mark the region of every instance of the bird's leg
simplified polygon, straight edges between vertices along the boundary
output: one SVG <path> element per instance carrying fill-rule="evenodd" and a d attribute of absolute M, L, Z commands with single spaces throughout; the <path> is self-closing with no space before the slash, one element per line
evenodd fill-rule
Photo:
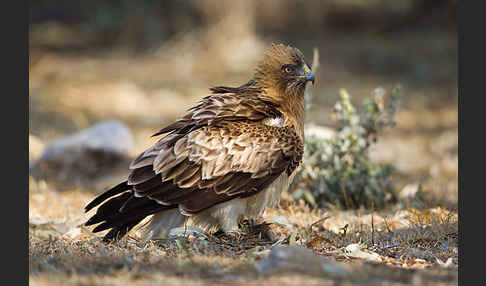
<path fill-rule="evenodd" d="M 243 238 L 245 237 L 245 233 L 240 231 L 241 230 L 232 230 L 227 232 L 226 231 L 225 235 L 230 238 L 234 240 L 239 241 Z"/>
<path fill-rule="evenodd" d="M 243 238 L 245 237 L 246 233 L 240 230 L 241 229 L 236 229 L 226 230 L 220 229 L 214 233 L 215 236 L 219 238 L 227 239 L 232 240 L 239 241 Z"/>
<path fill-rule="evenodd" d="M 248 219 L 248 224 L 249 228 L 252 228 L 256 226 L 256 220 L 252 218 Z"/>
<path fill-rule="evenodd" d="M 246 224 L 241 225 L 245 232 L 246 236 L 257 237 L 255 238 L 266 240 L 274 241 L 275 239 L 275 235 L 267 222 L 258 223 L 256 219 L 252 218 L 250 218 L 246 220 Z"/>
<path fill-rule="evenodd" d="M 237 240 L 237 241 L 241 240 L 241 238 L 245 236 L 245 232 L 241 230 L 241 221 L 237 220 L 232 220 L 228 219 L 221 222 L 219 228 L 214 234 L 217 237 L 223 238 L 227 238 L 231 240 Z"/>

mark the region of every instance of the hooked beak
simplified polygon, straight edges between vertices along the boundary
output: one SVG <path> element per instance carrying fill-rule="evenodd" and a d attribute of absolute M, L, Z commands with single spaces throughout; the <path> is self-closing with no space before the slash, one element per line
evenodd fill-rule
<path fill-rule="evenodd" d="M 312 83 L 312 85 L 314 85 L 315 79 L 315 77 L 313 73 L 312 72 L 311 70 L 310 72 L 305 75 L 306 82 L 307 81 L 311 81 Z"/>
<path fill-rule="evenodd" d="M 314 85 L 315 79 L 315 77 L 310 68 L 306 65 L 304 69 L 304 77 L 306 81 L 311 81 L 312 83 L 312 85 Z"/>

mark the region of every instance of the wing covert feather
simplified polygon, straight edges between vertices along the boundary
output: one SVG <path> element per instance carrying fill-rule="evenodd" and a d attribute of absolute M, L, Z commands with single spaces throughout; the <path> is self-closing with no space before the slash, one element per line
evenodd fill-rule
<path fill-rule="evenodd" d="M 257 98 L 253 93 L 241 94 L 230 88 L 219 87 L 212 90 L 215 94 L 203 99 L 200 104 L 188 110 L 187 114 L 178 121 L 161 130 L 157 134 L 168 133 L 133 161 L 130 166 L 131 172 L 127 183 L 133 186 L 136 197 L 146 197 L 168 205 L 177 204 L 188 213 L 198 212 L 216 204 L 237 197 L 251 195 L 264 189 L 283 172 L 291 173 L 298 165 L 303 155 L 303 144 L 293 128 L 270 126 L 261 123 L 264 118 L 280 116 L 280 113 L 269 104 Z"/>

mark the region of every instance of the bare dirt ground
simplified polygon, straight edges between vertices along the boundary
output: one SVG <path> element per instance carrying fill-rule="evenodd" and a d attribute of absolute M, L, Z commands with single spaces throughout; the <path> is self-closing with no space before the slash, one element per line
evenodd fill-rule
<path fill-rule="evenodd" d="M 369 153 L 375 162 L 394 163 L 398 171 L 394 178 L 398 190 L 403 196 L 398 205 L 381 210 L 341 210 L 336 208 L 312 209 L 302 201 L 294 201 L 288 195 L 283 198 L 280 207 L 268 209 L 258 221 L 270 223 L 262 232 L 235 240 L 223 237 L 189 237 L 177 240 L 143 242 L 138 240 L 135 231 L 129 237 L 111 245 L 102 244 L 99 235 L 80 225 L 91 215 L 83 213 L 83 207 L 98 193 L 117 180 L 99 182 L 99 189 L 88 189 L 81 186 L 61 191 L 51 181 L 29 178 L 29 271 L 31 285 L 152 285 L 157 282 L 166 285 L 262 285 L 448 285 L 456 285 L 458 281 L 458 232 L 457 207 L 458 177 L 457 66 L 453 56 L 457 52 L 455 35 L 435 33 L 429 34 L 411 34 L 406 37 L 384 39 L 334 36 L 333 40 L 299 46 L 310 58 L 313 45 L 320 49 L 321 65 L 313 95 L 313 105 L 307 116 L 309 122 L 333 127 L 330 117 L 332 106 L 338 100 L 338 88 L 346 88 L 357 105 L 379 85 L 389 92 L 396 83 L 402 83 L 407 98 L 403 108 L 397 113 L 397 127 L 383 135 Z M 202 48 L 189 34 L 186 39 L 167 43 L 153 53 L 137 55 L 122 49 L 100 54 L 73 54 L 31 49 L 29 91 L 30 158 L 33 162 L 52 140 L 88 127 L 101 120 L 118 119 L 128 125 L 135 136 L 135 146 L 130 152 L 133 157 L 155 141 L 150 135 L 177 117 L 198 100 L 206 95 L 210 85 L 239 85 L 251 76 L 253 64 L 261 57 L 257 52 L 244 54 L 244 49 L 235 51 L 245 64 L 236 67 L 226 63 L 225 56 L 214 50 Z M 335 277 L 326 272 L 289 269 L 270 273 L 261 270 L 260 265 L 265 260 L 272 245 L 300 245 L 337 263 L 347 274 Z M 361 258 L 352 255 L 346 247 L 354 243 L 362 245 Z M 415 190 L 422 183 L 423 198 L 407 197 L 405 193 Z M 432 41 L 423 42 L 423 37 L 433 37 Z"/>

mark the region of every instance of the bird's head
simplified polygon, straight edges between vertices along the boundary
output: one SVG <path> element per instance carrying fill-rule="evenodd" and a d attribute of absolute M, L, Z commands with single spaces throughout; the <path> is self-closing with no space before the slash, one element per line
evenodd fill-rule
<path fill-rule="evenodd" d="M 311 81 L 314 85 L 315 78 L 301 51 L 293 47 L 280 44 L 272 44 L 270 48 L 266 52 L 265 57 L 259 64 L 255 73 L 255 79 L 258 84 L 264 88 L 276 88 L 281 95 L 296 95 L 303 96 L 307 82 Z"/>

